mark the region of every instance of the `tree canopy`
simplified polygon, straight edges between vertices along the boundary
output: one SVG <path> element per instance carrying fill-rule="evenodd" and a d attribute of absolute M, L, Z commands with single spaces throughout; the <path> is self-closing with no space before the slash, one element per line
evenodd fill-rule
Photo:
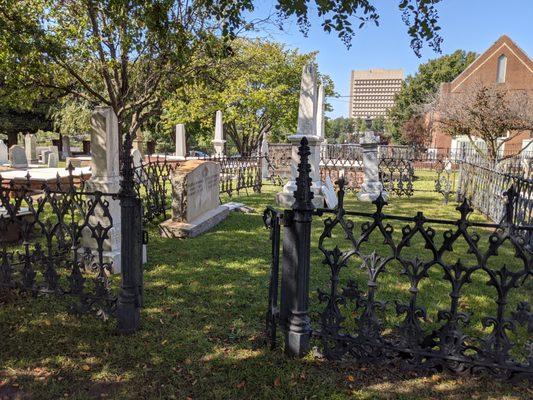
<path fill-rule="evenodd" d="M 406 122 L 414 116 L 420 113 L 421 108 L 437 93 L 441 83 L 451 81 L 458 75 L 475 59 L 476 55 L 474 52 L 467 52 L 463 50 L 458 50 L 453 53 L 437 58 L 420 65 L 416 74 L 407 77 L 403 83 L 400 91 L 395 97 L 395 103 L 388 113 L 393 138 L 396 142 L 405 143 L 409 141 L 409 138 L 403 134 L 403 127 Z"/>
<path fill-rule="evenodd" d="M 204 69 L 211 66 L 197 62 L 228 56 L 227 45 L 220 38 L 233 38 L 244 30 L 257 28 L 257 21 L 247 19 L 257 2 L 250 0 L 221 1 L 147 0 L 4 0 L 0 7 L 0 70 L 10 72 L 2 77 L 4 90 L 7 86 L 12 97 L 19 90 L 31 91 L 36 87 L 72 94 L 91 103 L 111 106 L 119 118 L 119 126 L 125 125 L 132 134 L 152 115 L 159 112 L 164 97 L 161 92 L 168 91 L 172 92 L 183 82 L 201 76 Z M 379 15 L 371 0 L 324 1 L 306 0 L 295 2 L 291 0 L 276 0 L 277 17 L 281 19 L 295 17 L 302 31 L 308 30 L 310 14 L 316 11 L 324 30 L 336 33 L 348 46 L 357 29 L 369 22 L 378 23 Z M 413 50 L 418 54 L 424 41 L 438 51 L 441 40 L 438 33 L 436 4 L 441 0 L 398 0 L 398 6 L 411 37 Z"/>
<path fill-rule="evenodd" d="M 177 90 L 164 105 L 163 122 L 169 130 L 177 123 L 187 123 L 191 125 L 197 120 L 204 129 L 205 135 L 203 139 L 196 138 L 199 143 L 207 144 L 212 140 L 215 114 L 218 109 L 223 112 L 224 128 L 227 137 L 239 153 L 248 154 L 256 149 L 263 135 L 268 134 L 271 141 L 283 140 L 286 135 L 294 132 L 296 126 L 301 75 L 303 66 L 314 58 L 314 54 L 301 54 L 294 50 L 287 49 L 281 44 L 267 41 L 239 39 L 232 42 L 231 49 L 233 56 L 222 61 L 210 71 L 210 78 L 186 83 Z M 329 77 L 322 77 L 326 95 L 333 94 L 333 85 Z"/>

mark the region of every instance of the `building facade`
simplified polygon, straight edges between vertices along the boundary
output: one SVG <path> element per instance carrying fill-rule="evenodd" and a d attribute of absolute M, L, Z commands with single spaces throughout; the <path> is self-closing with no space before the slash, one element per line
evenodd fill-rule
<path fill-rule="evenodd" d="M 487 86 L 494 84 L 505 85 L 506 89 L 513 91 L 524 91 L 533 97 L 533 62 L 525 52 L 514 42 L 507 35 L 503 35 L 483 53 L 477 58 L 460 74 L 452 81 L 441 85 L 441 95 L 452 96 L 457 93 L 462 93 L 474 84 L 481 84 Z M 456 138 L 452 140 L 451 136 L 438 130 L 434 130 L 430 147 L 436 149 L 452 149 L 456 143 L 467 142 L 467 138 Z M 503 151 L 507 153 L 515 153 L 530 142 L 531 132 L 527 131 L 513 137 L 505 143 Z"/>
<path fill-rule="evenodd" d="M 392 107 L 394 103 L 394 95 L 401 89 L 403 80 L 403 69 L 388 70 L 384 69 L 371 69 L 369 70 L 353 70 L 351 74 L 349 115 L 351 118 L 374 119 L 377 117 L 385 117 L 388 109 Z"/>

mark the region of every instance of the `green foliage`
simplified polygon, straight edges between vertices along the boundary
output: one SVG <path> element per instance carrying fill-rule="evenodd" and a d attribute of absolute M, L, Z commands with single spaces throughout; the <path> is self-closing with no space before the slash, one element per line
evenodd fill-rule
<path fill-rule="evenodd" d="M 75 136 L 84 136 L 87 140 L 90 136 L 91 126 L 91 109 L 90 104 L 86 101 L 80 100 L 73 98 L 69 98 L 63 100 L 58 107 L 51 112 L 55 130 L 64 135 Z"/>
<path fill-rule="evenodd" d="M 223 60 L 213 67 L 208 78 L 184 84 L 164 105 L 163 122 L 169 131 L 178 123 L 186 123 L 189 134 L 195 134 L 194 139 L 201 147 L 209 146 L 213 137 L 215 112 L 222 109 L 224 124 L 224 131 L 236 151 L 242 154 L 248 154 L 256 149 L 263 135 L 268 134 L 272 141 L 283 140 L 287 133 L 292 133 L 296 128 L 302 67 L 313 58 L 314 54 L 301 54 L 294 50 L 288 50 L 281 44 L 267 41 L 238 39 L 231 43 L 232 57 Z M 326 96 L 333 93 L 332 80 L 323 78 Z"/>
<path fill-rule="evenodd" d="M 408 77 L 404 82 L 400 91 L 395 97 L 395 105 L 389 110 L 388 117 L 391 122 L 391 133 L 395 142 L 400 143 L 405 143 L 406 141 L 402 134 L 402 127 L 411 117 L 419 112 L 419 108 L 428 101 L 428 99 L 436 93 L 443 82 L 450 82 L 457 76 L 475 59 L 476 55 L 474 52 L 467 52 L 463 50 L 457 50 L 454 53 L 437 58 L 420 65 L 416 74 Z"/>
<path fill-rule="evenodd" d="M 372 120 L 371 129 L 373 131 L 379 133 L 383 133 L 385 129 L 385 119 L 383 116 L 379 116 Z"/>
<path fill-rule="evenodd" d="M 325 135 L 330 143 L 337 143 L 341 144 L 344 143 L 348 136 L 352 134 L 355 130 L 355 120 L 351 118 L 337 117 L 339 118 L 331 119 L 327 118 L 325 126 Z"/>
<path fill-rule="evenodd" d="M 365 120 L 359 117 L 359 118 L 356 119 L 356 126 L 358 133 L 362 133 L 366 132 L 367 128 L 367 125 Z"/>
<path fill-rule="evenodd" d="M 218 1 L 150 0 L 5 0 L 1 3 L 0 22 L 0 74 L 3 78 L 3 99 L 18 107 L 27 107 L 39 94 L 39 90 L 51 91 L 59 95 L 72 94 L 87 101 L 92 105 L 100 104 L 112 107 L 118 117 L 120 132 L 129 131 L 132 135 L 154 115 L 159 115 L 166 96 L 182 86 L 202 77 L 220 59 L 230 55 L 226 40 L 234 38 L 240 31 L 257 29 L 259 25 L 246 19 L 254 9 L 254 0 Z M 371 0 L 348 0 L 340 2 L 311 0 L 294 1 L 278 0 L 275 4 L 280 21 L 294 16 L 303 33 L 309 28 L 310 13 L 316 12 L 326 32 L 335 32 L 348 45 L 355 32 L 353 21 L 357 22 L 360 29 L 368 22 L 378 23 L 379 16 Z M 399 0 L 398 6 L 412 40 L 411 46 L 418 55 L 423 42 L 427 41 L 434 49 L 439 50 L 440 42 L 435 5 L 440 0 Z"/>

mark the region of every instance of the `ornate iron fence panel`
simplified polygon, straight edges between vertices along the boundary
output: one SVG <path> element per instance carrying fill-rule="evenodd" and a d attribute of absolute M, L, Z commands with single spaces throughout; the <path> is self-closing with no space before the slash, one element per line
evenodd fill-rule
<path fill-rule="evenodd" d="M 231 196 L 236 192 L 238 194 L 243 190 L 251 189 L 255 192 L 261 192 L 262 182 L 261 168 L 262 158 L 259 154 L 252 156 L 224 157 L 213 156 L 204 159 L 211 161 L 218 162 L 221 166 L 220 189 L 220 193 L 225 193 Z"/>
<path fill-rule="evenodd" d="M 291 175 L 291 170 L 292 148 L 291 144 L 280 143 L 276 144 L 268 144 L 268 153 L 266 157 L 268 164 L 269 174 L 270 178 L 273 183 L 281 186 Z"/>
<path fill-rule="evenodd" d="M 55 183 L 41 184 L 38 190 L 28 174 L 25 184 L 11 180 L 0 185 L 0 291 L 5 295 L 15 292 L 26 292 L 33 295 L 42 294 L 71 295 L 77 299 L 71 306 L 71 310 L 76 313 L 94 312 L 106 319 L 115 312 L 117 297 L 110 276 L 111 271 L 121 267 L 113 265 L 105 255 L 105 251 L 112 236 L 113 222 L 110 210 L 110 202 L 116 200 L 116 194 L 106 194 L 99 192 L 83 192 L 77 185 L 72 173 L 67 181 L 58 178 Z"/>
<path fill-rule="evenodd" d="M 375 212 L 348 211 L 344 208 L 345 183 L 340 179 L 337 209 L 313 209 L 308 146 L 304 137 L 299 150 L 301 159 L 293 209 L 283 212 L 284 231 L 282 248 L 281 291 L 278 318 L 271 318 L 270 323 L 278 322 L 284 334 L 286 353 L 303 357 L 310 349 L 310 338 L 317 338 L 320 353 L 330 360 L 354 359 L 364 363 L 396 363 L 407 369 L 464 372 L 484 372 L 506 379 L 533 379 L 533 314 L 529 303 L 533 273 L 533 249 L 526 240 L 524 232 L 533 232 L 533 226 L 518 226 L 513 223 L 515 199 L 519 191 L 512 186 L 506 193 L 505 219 L 499 224 L 470 222 L 469 217 L 473 210 L 465 198 L 457 208 L 458 220 L 432 219 L 419 212 L 411 217 L 385 214 L 386 203 L 381 196 L 374 202 Z M 277 277 L 280 238 L 274 229 L 281 213 L 269 208 L 264 214 L 273 240 L 272 276 Z M 324 225 L 317 246 L 321 265 L 312 258 L 312 218 L 321 218 Z M 310 296 L 310 281 L 318 286 L 316 296 Z M 268 336 L 274 345 L 275 331 L 269 326 Z M 270 308 L 277 290 L 269 289 Z M 480 286 L 489 290 L 479 302 Z M 276 284 L 276 279 L 271 279 L 271 286 Z"/>
<path fill-rule="evenodd" d="M 513 186 L 518 193 L 513 199 L 513 223 L 517 225 L 528 225 L 533 224 L 533 181 L 520 176 L 500 171 L 502 170 L 468 162 L 462 162 L 460 168 L 460 173 L 458 195 L 458 200 L 468 199 L 473 206 L 493 221 L 498 222 L 502 221 L 505 215 L 505 198 L 504 193 L 509 187 Z"/>

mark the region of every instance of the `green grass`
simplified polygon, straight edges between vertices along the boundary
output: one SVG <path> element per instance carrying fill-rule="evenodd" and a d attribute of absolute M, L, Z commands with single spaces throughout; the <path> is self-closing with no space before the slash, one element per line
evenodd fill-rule
<path fill-rule="evenodd" d="M 263 193 L 238 196 L 233 198 L 255 208 L 256 212 L 251 214 L 232 213 L 228 219 L 206 234 L 190 240 L 159 239 L 156 226 L 150 227 L 149 251 L 145 274 L 145 307 L 142 312 L 142 330 L 128 338 L 115 333 L 114 321 L 102 322 L 89 315 L 79 319 L 66 313 L 68 301 L 47 297 L 13 299 L 0 307 L 0 396 L 39 399 L 73 398 L 78 399 L 106 398 L 129 399 L 305 399 L 425 399 L 429 398 L 452 399 L 508 399 L 531 398 L 533 393 L 524 382 L 519 385 L 502 383 L 490 378 L 441 374 L 423 375 L 370 366 L 362 367 L 350 362 L 331 363 L 308 356 L 302 360 L 286 359 L 281 350 L 271 351 L 265 346 L 262 331 L 267 302 L 267 289 L 270 265 L 270 246 L 267 230 L 263 229 L 261 214 L 266 206 L 273 203 L 273 194 L 280 188 L 265 186 Z M 409 199 L 392 198 L 386 212 L 412 216 L 419 208 L 431 217 L 450 218 L 455 217 L 454 204 L 444 206 L 438 195 L 426 192 Z M 321 307 L 316 300 L 316 287 L 326 289 L 329 275 L 316 248 L 322 222 L 316 218 L 314 222 L 311 287 L 312 310 L 315 314 Z M 476 276 L 462 307 L 490 313 L 494 290 L 484 285 L 482 276 Z M 438 307 L 445 307 L 449 288 L 441 279 L 442 273 L 434 273 L 440 282 L 427 289 L 424 300 L 433 314 Z M 391 300 L 404 291 L 406 281 L 395 282 L 394 267 L 380 286 L 382 299 Z M 354 259 L 352 266 L 343 272 L 343 283 L 349 276 L 365 283 L 364 278 Z M 371 205 L 355 202 L 353 195 L 347 195 L 347 208 L 370 211 Z M 376 237 L 371 246 L 386 251 Z M 423 254 L 416 242 L 409 251 Z M 510 249 L 506 249 L 499 257 L 508 258 Z M 465 249 L 459 246 L 454 251 L 464 253 Z M 481 330 L 476 321 L 471 329 Z M 416 184 L 431 186 L 426 180 Z M 475 219 L 482 221 L 483 216 L 475 215 Z M 388 323 L 398 322 L 393 318 Z"/>

